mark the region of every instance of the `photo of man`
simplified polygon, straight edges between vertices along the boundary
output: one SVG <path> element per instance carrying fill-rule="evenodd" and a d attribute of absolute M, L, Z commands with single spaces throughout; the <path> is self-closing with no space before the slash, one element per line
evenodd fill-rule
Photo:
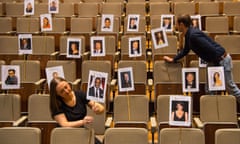
<path fill-rule="evenodd" d="M 2 65 L 1 68 L 1 73 L 2 85 L 2 89 L 19 89 L 20 87 L 20 66 L 18 65 Z"/>
<path fill-rule="evenodd" d="M 107 15 L 103 14 L 102 17 L 101 27 L 101 31 L 103 31 L 112 32 L 113 30 L 113 24 L 114 18 L 113 20 L 114 16 L 115 15 Z"/>
<path fill-rule="evenodd" d="M 163 30 L 164 28 L 166 32 L 170 32 L 173 31 L 173 15 L 161 15 L 161 27 Z"/>
<path fill-rule="evenodd" d="M 97 97 L 102 98 L 103 98 L 104 91 L 103 90 L 100 86 L 101 86 L 101 81 L 100 77 L 96 77 L 95 79 L 95 83 L 94 86 L 90 87 L 89 90 L 89 96 L 93 96 L 99 98 Z"/>
<path fill-rule="evenodd" d="M 196 75 L 195 72 L 186 72 L 185 75 L 186 80 L 185 87 L 187 89 L 196 88 L 195 75 Z"/>
<path fill-rule="evenodd" d="M 183 92 L 198 92 L 199 90 L 199 69 L 197 68 L 193 68 L 193 67 L 191 68 L 182 68 L 182 86 Z"/>
<path fill-rule="evenodd" d="M 192 27 L 197 29 L 201 30 L 201 16 L 199 15 L 192 15 L 191 17 L 190 15 L 192 22 Z"/>
<path fill-rule="evenodd" d="M 138 15 L 128 15 L 128 20 L 127 31 L 138 31 L 139 24 L 139 20 L 140 16 Z"/>
<path fill-rule="evenodd" d="M 20 49 L 23 50 L 30 50 L 31 48 L 31 39 L 29 38 L 24 38 L 20 39 Z"/>
<path fill-rule="evenodd" d="M 8 85 L 17 85 L 18 83 L 18 79 L 16 75 L 16 70 L 14 69 L 9 69 L 8 71 L 8 75 L 5 81 L 5 84 Z"/>
<path fill-rule="evenodd" d="M 101 36 L 95 36 L 91 37 L 91 56 L 105 56 L 105 37 Z"/>
<path fill-rule="evenodd" d="M 141 39 L 141 37 L 132 37 L 130 38 L 129 39 L 129 57 L 137 57 L 142 55 Z"/>
<path fill-rule="evenodd" d="M 108 79 L 108 73 L 96 71 L 90 70 L 89 73 L 88 82 L 87 95 L 87 99 L 90 100 L 97 101 L 95 102 L 105 103 L 106 96 L 106 92 Z"/>
<path fill-rule="evenodd" d="M 49 3 L 49 13 L 58 13 L 58 6 L 59 8 L 58 3 L 59 3 L 58 0 L 50 0 Z"/>
<path fill-rule="evenodd" d="M 132 83 L 130 77 L 130 72 L 122 72 L 121 74 L 121 78 L 122 88 L 127 88 L 132 87 Z"/>
<path fill-rule="evenodd" d="M 118 83 L 119 87 L 119 91 L 122 92 L 132 91 L 134 90 L 134 86 L 133 73 L 132 67 L 127 67 L 123 68 L 119 68 L 118 71 L 118 79 L 119 79 Z"/>

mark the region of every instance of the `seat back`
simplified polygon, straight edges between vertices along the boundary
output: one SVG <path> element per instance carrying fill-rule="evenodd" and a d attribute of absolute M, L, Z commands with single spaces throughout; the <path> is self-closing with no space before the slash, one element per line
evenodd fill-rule
<path fill-rule="evenodd" d="M 173 11 L 175 16 L 177 16 L 181 15 L 186 14 L 186 13 L 190 15 L 194 15 L 196 10 L 195 9 L 195 3 L 191 2 L 175 2 L 173 6 Z"/>
<path fill-rule="evenodd" d="M 145 16 L 146 12 L 145 3 L 131 2 L 132 3 L 127 3 L 126 6 L 126 15 L 133 14 L 138 14 L 142 16 Z"/>
<path fill-rule="evenodd" d="M 204 122 L 231 122 L 236 123 L 237 121 L 237 115 L 236 100 L 234 96 L 230 96 L 210 95 L 205 95 L 200 97 L 200 119 Z"/>
<path fill-rule="evenodd" d="M 215 1 L 215 2 L 210 1 L 212 2 L 199 2 L 198 5 L 198 14 L 200 14 L 202 16 L 214 16 L 219 15 L 219 4 L 220 6 L 219 2 Z"/>
<path fill-rule="evenodd" d="M 29 96 L 28 105 L 28 122 L 38 122 L 42 121 L 47 122 L 55 122 L 52 118 L 49 106 L 50 100 L 50 96 L 47 94 L 41 95 L 37 94 L 33 94 Z"/>
<path fill-rule="evenodd" d="M 120 18 L 122 16 L 123 12 L 123 4 L 119 2 L 115 2 L 117 3 L 103 3 L 101 7 L 101 13 L 104 14 L 113 14 L 115 16 Z"/>
<path fill-rule="evenodd" d="M 68 143 L 75 144 L 80 144 L 78 143 L 85 144 L 94 144 L 94 139 L 95 133 L 94 135 L 94 130 L 90 129 L 80 128 L 56 128 L 52 130 L 51 135 L 51 139 L 50 144 L 70 144 Z"/>
<path fill-rule="evenodd" d="M 11 122 L 15 121 L 20 118 L 21 114 L 20 111 L 21 113 L 21 106 L 20 95 L 16 94 L 0 94 L 0 114 L 1 112 L 0 119 L 0 123 L 5 121 L 6 122 Z"/>
<path fill-rule="evenodd" d="M 71 18 L 71 30 L 70 30 L 72 34 L 91 34 L 93 30 L 93 19 L 89 17 L 82 17 L 80 18 Z M 81 26 L 78 25 L 81 23 Z"/>
<path fill-rule="evenodd" d="M 171 144 L 176 143 L 193 144 L 191 143 L 198 144 L 205 144 L 204 138 L 204 134 L 202 130 L 194 128 L 165 128 L 160 131 L 160 140 L 159 144 Z"/>
<path fill-rule="evenodd" d="M 148 98 L 144 95 L 133 95 L 135 96 L 127 95 L 120 95 L 114 98 L 114 122 L 116 123 L 120 122 L 121 123 L 126 123 L 130 122 L 134 123 L 135 122 L 137 126 L 137 123 L 142 122 L 147 123 L 149 119 L 148 102 Z"/>
<path fill-rule="evenodd" d="M 223 4 L 223 14 L 227 15 L 228 16 L 232 16 L 239 15 L 240 13 L 240 2 L 234 1 L 224 1 Z"/>
<path fill-rule="evenodd" d="M 15 144 L 13 143 L 22 144 L 41 144 L 41 130 L 39 128 L 27 127 L 3 127 L 5 128 L 0 128 L 0 135 L 1 143 L 8 144 Z"/>
<path fill-rule="evenodd" d="M 215 144 L 225 144 L 227 143 L 236 144 L 240 143 L 239 134 L 240 136 L 240 129 L 235 128 L 231 128 L 227 129 L 228 128 L 224 129 L 218 129 L 215 133 Z"/>
<path fill-rule="evenodd" d="M 20 74 L 21 82 L 24 83 L 34 83 L 38 81 L 39 80 L 40 80 L 41 73 L 40 68 L 40 62 L 37 60 L 12 60 L 11 63 L 11 65 L 19 65 L 20 67 Z"/>
<path fill-rule="evenodd" d="M 140 128 L 110 128 L 106 130 L 105 135 L 104 144 L 138 144 L 147 144 L 148 142 L 148 133 L 146 129 Z"/>
<path fill-rule="evenodd" d="M 47 63 L 47 67 L 62 66 L 63 68 L 64 75 L 65 79 L 69 81 L 70 82 L 72 82 L 76 80 L 76 62 L 73 60 L 49 60 Z"/>
<path fill-rule="evenodd" d="M 17 20 L 17 29 L 16 27 L 17 33 L 25 33 L 36 34 L 40 32 L 40 23 L 39 18 L 35 17 L 31 18 L 25 17 L 18 17 Z"/>
<path fill-rule="evenodd" d="M 239 50 L 240 48 L 240 40 L 239 42 L 240 36 L 238 35 L 216 35 L 215 37 L 215 41 L 225 48 L 228 53 L 233 54 L 240 54 Z"/>
<path fill-rule="evenodd" d="M 157 15 L 160 19 L 161 15 L 162 14 L 170 14 L 170 5 L 169 3 L 165 1 L 166 2 L 162 2 L 158 1 L 159 2 L 150 2 L 149 5 L 150 13 L 149 11 L 150 16 L 152 16 Z M 159 24 L 160 26 L 160 23 Z"/>
<path fill-rule="evenodd" d="M 124 35 L 126 36 L 122 36 L 121 39 L 121 60 L 145 60 L 146 58 L 146 37 L 144 36 L 134 36 Z M 141 45 L 141 52 L 142 52 L 141 56 L 137 57 L 130 57 L 129 54 L 129 46 L 131 46 L 131 42 L 128 40 L 132 38 L 138 38 L 136 37 L 140 37 L 139 48 L 140 50 L 140 43 Z"/>
<path fill-rule="evenodd" d="M 224 16 L 218 16 L 214 17 L 206 17 L 206 23 L 205 28 L 206 26 L 206 31 L 209 33 L 227 33 L 229 32 L 229 28 L 228 17 Z"/>
<path fill-rule="evenodd" d="M 0 17 L 0 34 L 10 34 L 13 30 L 13 22 L 12 17 Z"/>

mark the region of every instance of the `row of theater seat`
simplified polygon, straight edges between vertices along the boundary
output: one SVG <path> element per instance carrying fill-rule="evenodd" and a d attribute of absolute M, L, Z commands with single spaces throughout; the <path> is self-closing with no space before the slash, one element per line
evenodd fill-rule
<path fill-rule="evenodd" d="M 116 144 L 129 143 L 148 144 L 147 133 L 144 129 L 138 128 L 111 128 L 106 131 L 104 138 L 104 144 Z M 200 144 L 204 144 L 204 135 L 200 130 L 192 128 L 191 129 L 179 128 L 164 128 L 160 133 L 161 140 L 160 140 L 159 144 L 169 144 L 176 143 L 193 144 L 191 143 Z M 94 144 L 94 134 L 91 130 L 82 128 L 77 128 L 73 129 L 69 128 L 55 128 L 51 134 L 51 144 L 78 144 L 81 139 L 81 144 Z M 4 128 L 0 128 L 0 137 L 3 143 L 16 142 L 16 139 L 18 144 L 42 144 L 40 139 L 41 135 L 41 130 L 37 128 L 22 127 L 16 128 L 11 128 L 8 127 Z M 238 138 L 240 133 L 239 129 L 221 129 L 216 131 L 215 135 L 216 143 L 214 144 L 225 144 L 229 143 L 236 144 L 240 142 Z"/>
<path fill-rule="evenodd" d="M 144 95 L 118 95 L 114 100 L 114 115 L 110 116 L 106 113 L 99 115 L 93 114 L 89 108 L 87 114 L 93 116 L 95 120 L 92 125 L 87 125 L 87 127 L 94 130 L 95 134 L 100 136 L 105 134 L 106 131 L 110 128 L 117 128 L 121 127 L 134 128 L 142 128 L 148 133 L 152 133 L 152 138 L 149 138 L 153 144 L 156 139 L 155 135 L 158 134 L 158 142 L 162 142 L 161 131 L 170 127 L 177 127 L 169 125 L 170 96 L 171 95 L 159 95 L 156 104 L 156 115 L 149 117 L 149 111 L 148 98 Z M 29 107 L 27 115 L 21 116 L 20 111 L 21 99 L 20 95 L 12 94 L 0 94 L 0 101 L 1 110 L 0 121 L 0 127 L 24 126 L 31 127 L 36 127 L 41 129 L 42 135 L 41 140 L 43 144 L 49 144 L 51 131 L 56 127 L 56 123 L 51 116 L 49 106 L 49 95 L 35 94 L 29 96 L 28 105 Z M 203 95 L 200 100 L 200 115 L 196 116 L 191 113 L 191 127 L 184 127 L 187 131 L 192 129 L 190 128 L 198 128 L 203 135 L 202 140 L 206 144 L 213 144 L 215 141 L 214 137 L 215 133 L 218 129 L 229 128 L 239 128 L 236 112 L 236 101 L 234 96 L 226 96 L 218 95 L 214 96 L 210 95 Z M 180 131 L 185 129 L 179 128 Z M 192 102 L 190 107 L 192 107 L 193 103 Z"/>

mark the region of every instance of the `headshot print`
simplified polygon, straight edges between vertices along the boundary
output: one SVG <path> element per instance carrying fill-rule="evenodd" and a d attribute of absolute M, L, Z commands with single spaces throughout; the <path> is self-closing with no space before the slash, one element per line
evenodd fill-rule
<path fill-rule="evenodd" d="M 104 103 L 105 102 L 105 98 L 107 86 L 108 73 L 96 71 L 90 70 L 89 72 L 88 83 L 87 94 L 87 98 L 88 100 L 92 100 L 98 102 Z"/>
<path fill-rule="evenodd" d="M 161 45 L 165 43 L 164 36 L 163 35 L 163 31 L 159 31 L 155 33 L 156 44 L 159 45 Z"/>
<path fill-rule="evenodd" d="M 190 126 L 191 124 L 191 97 L 189 96 L 175 95 L 177 96 L 172 95 L 174 96 L 170 96 L 169 113 L 169 123 L 170 125 L 179 126 Z"/>
<path fill-rule="evenodd" d="M 225 90 L 225 82 L 224 71 L 222 66 L 217 66 L 219 67 L 208 67 L 208 82 L 209 90 L 212 91 Z"/>
<path fill-rule="evenodd" d="M 24 14 L 27 15 L 33 15 L 34 13 L 34 0 L 25 0 L 24 3 Z"/>
<path fill-rule="evenodd" d="M 153 43 L 155 49 L 167 47 L 168 46 L 168 42 L 165 29 L 159 28 L 155 28 L 157 29 L 152 29 L 151 32 L 151 36 Z"/>
<path fill-rule="evenodd" d="M 114 17 L 113 15 L 107 15 L 103 14 L 102 17 L 101 27 L 101 31 L 112 32 L 113 31 L 113 27 Z"/>
<path fill-rule="evenodd" d="M 196 76 L 195 72 L 187 72 L 186 71 L 185 76 L 186 81 L 185 86 L 186 89 L 196 88 L 196 86 L 195 77 L 196 77 L 195 74 Z"/>
<path fill-rule="evenodd" d="M 173 15 L 161 15 L 161 27 L 163 30 L 164 28 L 166 32 L 170 32 L 173 31 Z"/>
<path fill-rule="evenodd" d="M 105 56 L 105 38 L 101 36 L 95 36 L 97 37 L 93 36 L 95 37 L 91 37 L 91 56 Z"/>
<path fill-rule="evenodd" d="M 32 54 L 32 35 L 30 34 L 19 34 L 18 37 L 19 53 L 20 54 Z"/>
<path fill-rule="evenodd" d="M 20 87 L 20 66 L 18 65 L 2 65 L 2 71 L 1 75 L 2 73 L 1 79 L 2 77 L 2 89 L 19 89 Z"/>
<path fill-rule="evenodd" d="M 134 89 L 134 85 L 133 74 L 132 67 L 128 67 L 124 68 L 119 68 L 118 71 L 118 76 L 119 82 L 118 80 L 119 87 L 119 91 L 122 92 L 133 91 Z"/>
<path fill-rule="evenodd" d="M 133 37 L 129 38 L 129 57 L 137 57 L 142 55 L 142 50 L 141 41 L 141 37 Z"/>
<path fill-rule="evenodd" d="M 190 15 L 192 22 L 192 27 L 195 28 L 199 29 L 199 30 L 203 29 L 201 27 L 201 16 L 199 15 L 192 15 L 191 17 Z"/>
<path fill-rule="evenodd" d="M 58 13 L 58 6 L 59 8 L 58 4 L 59 4 L 58 0 L 49 0 L 49 13 Z"/>
<path fill-rule="evenodd" d="M 52 31 L 52 19 L 50 14 L 44 14 L 40 15 L 41 19 L 41 30 L 44 31 Z"/>
<path fill-rule="evenodd" d="M 140 16 L 138 15 L 128 15 L 128 24 L 127 31 L 136 31 L 137 32 L 138 31 L 139 23 Z"/>
<path fill-rule="evenodd" d="M 75 38 L 68 38 L 67 41 L 67 57 L 70 58 L 80 58 L 81 56 L 81 39 Z"/>
<path fill-rule="evenodd" d="M 197 68 L 193 68 L 193 67 L 191 68 L 182 68 L 182 86 L 183 92 L 198 92 L 199 90 L 199 69 Z"/>

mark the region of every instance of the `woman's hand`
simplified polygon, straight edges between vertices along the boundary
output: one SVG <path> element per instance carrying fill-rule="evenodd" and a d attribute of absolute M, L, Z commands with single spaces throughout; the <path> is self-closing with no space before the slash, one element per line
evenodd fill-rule
<path fill-rule="evenodd" d="M 173 62 L 173 58 L 172 58 L 168 56 L 164 56 L 163 59 L 168 62 Z"/>
<path fill-rule="evenodd" d="M 83 120 L 81 121 L 83 121 L 83 125 L 89 124 L 93 123 L 93 117 L 91 116 L 85 116 Z"/>
<path fill-rule="evenodd" d="M 89 105 L 93 111 L 94 113 L 99 114 L 103 113 L 104 111 L 104 106 L 103 106 L 100 104 L 96 102 L 92 101 L 91 102 L 90 100 Z"/>

